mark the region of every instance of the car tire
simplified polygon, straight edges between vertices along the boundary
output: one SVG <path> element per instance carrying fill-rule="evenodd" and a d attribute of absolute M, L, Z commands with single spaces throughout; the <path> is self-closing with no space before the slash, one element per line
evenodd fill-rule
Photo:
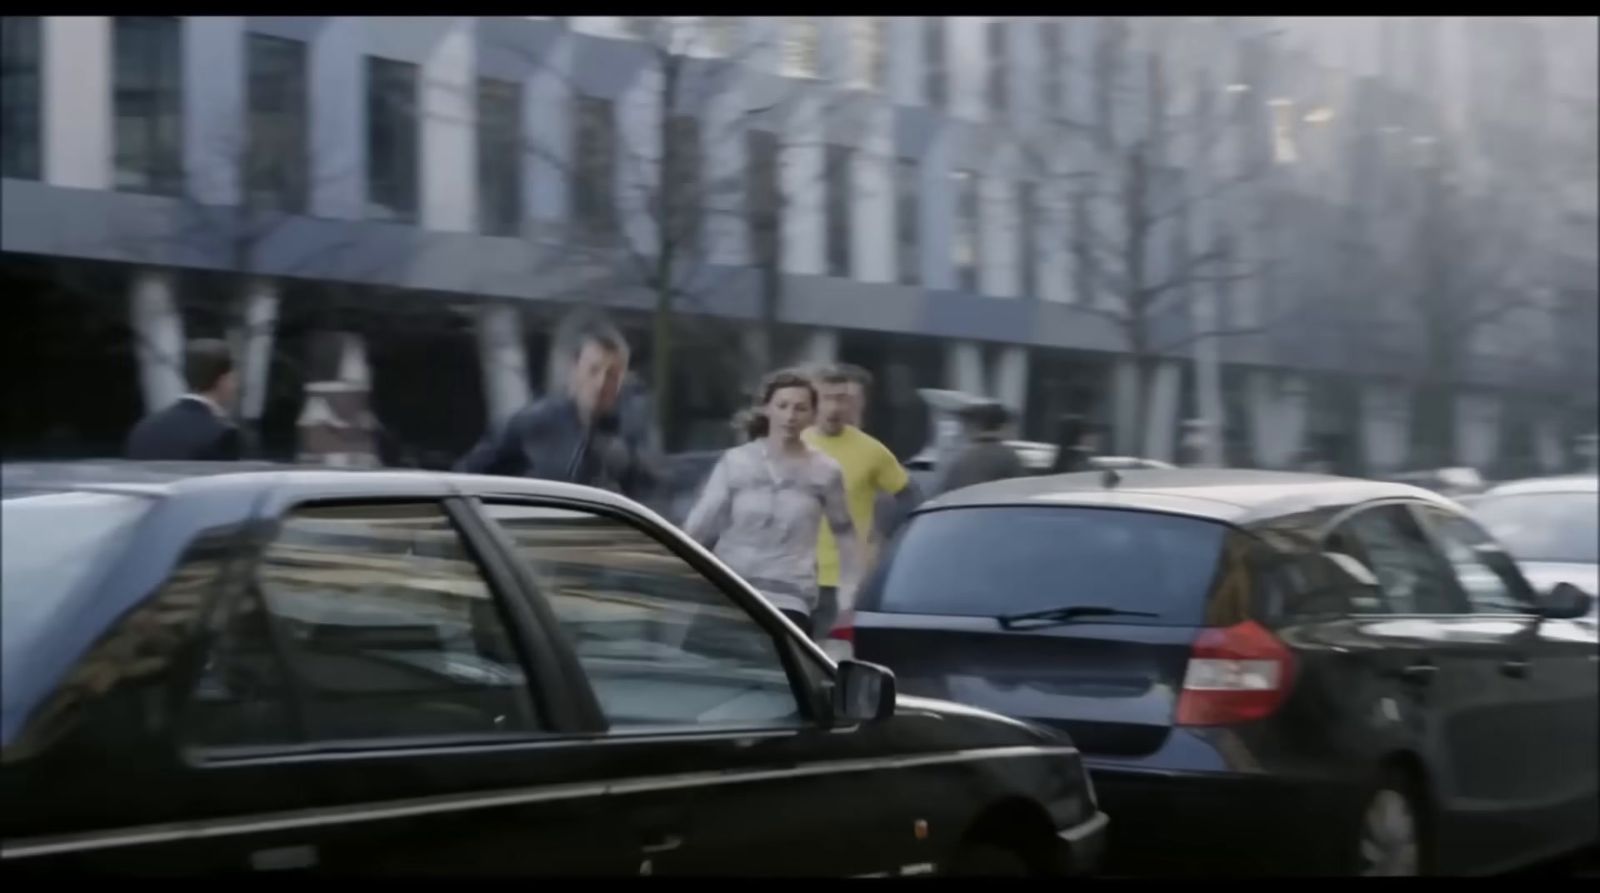
<path fill-rule="evenodd" d="M 1371 789 L 1358 816 L 1346 874 L 1358 876 L 1420 876 L 1428 874 L 1427 822 L 1422 798 L 1414 781 L 1404 772 L 1389 769 Z"/>
<path fill-rule="evenodd" d="M 1028 863 L 1020 854 L 995 844 L 983 843 L 973 843 L 963 847 L 955 856 L 949 874 L 959 877 L 1029 877 L 1032 873 Z"/>

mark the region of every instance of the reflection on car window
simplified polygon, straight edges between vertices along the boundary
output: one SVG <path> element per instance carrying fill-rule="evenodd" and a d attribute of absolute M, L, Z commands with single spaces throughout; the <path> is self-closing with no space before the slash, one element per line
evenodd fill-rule
<path fill-rule="evenodd" d="M 1500 614 L 1526 614 L 1533 610 L 1532 595 L 1515 575 L 1508 560 L 1493 539 L 1467 519 L 1431 507 L 1421 510 L 1475 613 Z"/>
<path fill-rule="evenodd" d="M 518 733 L 538 728 L 527 682 L 505 624 L 488 587 L 445 512 L 436 503 L 304 507 L 290 514 L 262 557 L 256 578 L 261 602 L 248 599 L 232 614 L 196 696 L 217 704 L 261 703 L 277 697 L 282 682 L 274 676 L 271 639 L 275 635 L 293 682 L 287 687 L 298 699 L 308 735 L 315 740 L 333 740 Z M 269 719 L 242 715 L 237 725 L 210 729 L 212 743 L 240 744 L 237 726 L 258 727 Z"/>
<path fill-rule="evenodd" d="M 1341 524 L 1327 539 L 1327 551 L 1348 555 L 1366 565 L 1378 580 L 1384 605 L 1351 604 L 1354 611 L 1361 613 L 1385 612 L 1399 614 L 1465 614 L 1465 608 L 1447 568 L 1405 507 L 1397 505 L 1387 505 L 1363 511 Z"/>
<path fill-rule="evenodd" d="M 799 707 L 771 634 L 689 563 L 644 532 L 617 519 L 577 511 L 499 504 L 485 507 L 514 542 L 575 649 L 613 730 L 672 726 L 765 726 L 794 724 L 800 720 Z"/>

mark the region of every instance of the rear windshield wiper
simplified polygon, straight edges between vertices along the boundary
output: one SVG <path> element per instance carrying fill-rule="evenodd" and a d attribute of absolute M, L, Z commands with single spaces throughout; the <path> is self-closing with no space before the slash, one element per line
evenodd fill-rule
<path fill-rule="evenodd" d="M 1128 610 L 1099 606 L 1072 606 L 1025 613 L 998 616 L 997 620 L 1003 629 L 1013 629 L 1024 626 L 1035 628 L 1072 623 L 1080 619 L 1095 617 L 1141 617 L 1154 618 L 1160 615 L 1151 612 Z"/>

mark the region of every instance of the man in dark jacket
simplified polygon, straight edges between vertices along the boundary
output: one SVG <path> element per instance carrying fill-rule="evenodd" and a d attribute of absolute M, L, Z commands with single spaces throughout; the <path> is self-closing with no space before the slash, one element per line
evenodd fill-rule
<path fill-rule="evenodd" d="M 983 403 L 963 411 L 962 418 L 968 430 L 969 443 L 956 457 L 943 476 L 942 491 L 947 492 L 984 482 L 1024 476 L 1026 471 L 1015 451 L 1002 442 L 1009 414 L 1004 407 L 996 403 Z"/>
<path fill-rule="evenodd" d="M 239 429 L 228 417 L 238 395 L 238 382 L 230 350 L 225 342 L 213 339 L 198 339 L 187 345 L 184 373 L 189 391 L 171 405 L 142 419 L 127 436 L 126 457 L 137 460 L 171 460 L 228 461 L 241 459 L 242 443 Z"/>
<path fill-rule="evenodd" d="M 641 399 L 622 399 L 629 358 L 628 344 L 614 327 L 599 317 L 587 317 L 568 327 L 566 344 L 557 344 L 568 364 L 564 387 L 518 411 L 497 431 L 489 433 L 455 468 L 470 473 L 533 477 L 605 488 L 636 499 L 645 499 L 658 478 L 661 465 L 647 409 Z"/>

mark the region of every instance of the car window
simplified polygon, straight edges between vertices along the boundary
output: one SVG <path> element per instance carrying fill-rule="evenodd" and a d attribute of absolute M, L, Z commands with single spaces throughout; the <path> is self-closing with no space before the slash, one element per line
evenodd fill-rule
<path fill-rule="evenodd" d="M 863 587 L 862 608 L 889 613 L 971 616 L 995 616 L 1076 607 L 1105 607 L 1154 615 L 1113 618 L 1116 623 L 1193 626 L 1203 623 L 1210 591 L 1217 577 L 1229 528 L 1211 521 L 1150 512 L 1076 507 L 987 506 L 930 511 L 912 518 L 895 544 L 886 568 Z"/>
<path fill-rule="evenodd" d="M 642 530 L 619 519 L 583 511 L 509 504 L 488 504 L 485 510 L 508 534 L 570 641 L 613 731 L 690 726 L 737 727 L 799 724 L 802 714 L 773 635 L 685 559 Z"/>
<path fill-rule="evenodd" d="M 1497 542 L 1470 519 L 1433 507 L 1420 507 L 1419 512 L 1440 546 L 1470 604 L 1474 613 L 1505 614 L 1533 613 L 1535 604 L 1533 594 Z"/>
<path fill-rule="evenodd" d="M 1525 561 L 1600 563 L 1600 496 L 1592 492 L 1549 492 L 1485 496 L 1472 504 L 1474 514 L 1516 558 Z"/>
<path fill-rule="evenodd" d="M 1380 603 L 1371 597 L 1352 597 L 1351 610 L 1357 613 L 1437 614 L 1466 613 L 1466 607 L 1447 564 L 1443 561 L 1406 507 L 1398 504 L 1375 507 L 1359 512 L 1338 525 L 1325 540 L 1326 551 L 1347 555 L 1364 564 L 1377 579 Z"/>
<path fill-rule="evenodd" d="M 262 556 L 250 591 L 229 610 L 197 690 L 200 741 L 210 744 L 267 744 L 281 742 L 287 695 L 291 694 L 306 739 L 321 741 L 517 734 L 540 728 L 524 670 L 507 623 L 490 588 L 441 504 L 306 505 L 291 512 Z"/>

